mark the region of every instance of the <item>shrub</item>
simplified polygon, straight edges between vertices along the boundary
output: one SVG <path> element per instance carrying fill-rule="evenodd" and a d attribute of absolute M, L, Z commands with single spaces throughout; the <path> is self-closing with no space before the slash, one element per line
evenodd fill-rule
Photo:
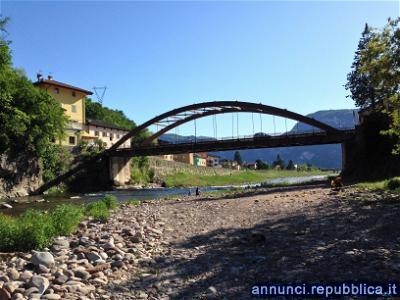
<path fill-rule="evenodd" d="M 389 180 L 388 180 L 386 184 L 388 189 L 390 190 L 394 190 L 400 188 L 400 179 L 398 178 L 393 178 Z"/>
<path fill-rule="evenodd" d="M 77 226 L 84 216 L 82 208 L 76 205 L 67 204 L 63 204 L 56 207 L 52 213 L 51 212 L 51 217 L 55 231 L 57 235 L 67 235 L 71 234 L 75 230 Z"/>
<path fill-rule="evenodd" d="M 50 245 L 52 240 L 56 233 L 53 223 L 52 219 L 49 215 L 42 212 L 38 210 L 28 209 L 22 216 L 15 221 L 18 222 L 18 228 L 16 238 L 15 236 L 16 241 L 15 245 L 17 249 L 25 250 L 38 249 L 42 249 Z"/>
<path fill-rule="evenodd" d="M 11 251 L 15 249 L 15 245 L 16 237 L 19 236 L 17 224 L 14 218 L 1 214 L 0 215 L 0 251 L 2 252 Z"/>
<path fill-rule="evenodd" d="M 118 207 L 118 202 L 116 197 L 112 195 L 107 195 L 100 201 L 103 201 L 106 205 L 108 209 L 113 209 L 117 207 Z"/>
<path fill-rule="evenodd" d="M 71 234 L 76 228 L 85 215 L 91 216 L 96 220 L 105 221 L 109 216 L 109 209 L 117 207 L 117 199 L 110 195 L 99 201 L 88 204 L 85 208 L 80 206 L 65 204 L 57 206 L 52 212 L 48 214 L 38 210 L 29 209 L 22 215 L 16 218 L 0 214 L 0 252 L 17 251 L 22 251 L 36 249 L 40 250 L 51 245 L 54 236 Z"/>
<path fill-rule="evenodd" d="M 86 209 L 86 213 L 88 216 L 92 216 L 95 220 L 104 221 L 109 217 L 109 211 L 107 206 L 105 202 L 101 200 L 99 201 L 93 202 L 87 205 Z"/>

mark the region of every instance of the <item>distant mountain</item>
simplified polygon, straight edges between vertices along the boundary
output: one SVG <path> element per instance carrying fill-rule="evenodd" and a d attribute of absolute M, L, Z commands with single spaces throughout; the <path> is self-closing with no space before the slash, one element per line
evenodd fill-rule
<path fill-rule="evenodd" d="M 208 137 L 202 136 L 198 136 L 196 137 L 192 135 L 190 136 L 183 136 L 171 133 L 165 133 L 167 134 L 163 134 L 159 139 L 159 141 L 162 140 L 160 141 L 171 143 L 184 143 L 196 141 L 208 141 L 215 140 L 215 138 Z"/>
<path fill-rule="evenodd" d="M 357 123 L 358 125 L 358 117 L 357 110 L 347 109 L 343 109 L 341 110 L 326 110 L 318 111 L 314 113 L 308 114 L 307 117 L 313 118 L 317 120 L 327 124 L 333 127 L 340 129 L 354 128 Z M 313 127 L 307 124 L 303 123 L 298 123 L 292 128 L 291 132 L 300 131 L 298 132 L 307 131 L 312 131 Z"/>
<path fill-rule="evenodd" d="M 321 168 L 334 169 L 341 169 L 342 157 L 341 144 L 335 144 L 333 145 L 325 145 L 303 146 L 275 148 L 267 148 L 255 149 L 239 150 L 243 160 L 247 162 L 253 162 L 260 159 L 270 164 L 275 160 L 278 154 L 284 160 L 286 165 L 291 159 L 296 164 L 304 164 L 308 163 Z M 340 110 L 328 110 L 318 111 L 306 116 L 310 117 L 339 129 L 343 129 L 354 128 L 357 123 L 358 118 L 357 114 L 357 110 L 346 109 Z M 188 136 L 186 137 L 173 134 L 163 134 L 161 139 L 172 143 L 194 141 L 195 136 Z M 302 123 L 297 123 L 289 132 L 308 132 L 313 130 L 312 126 Z M 224 159 L 233 159 L 234 151 L 212 152 Z M 197 140 L 214 140 L 213 138 L 201 136 L 203 137 L 197 137 Z"/>

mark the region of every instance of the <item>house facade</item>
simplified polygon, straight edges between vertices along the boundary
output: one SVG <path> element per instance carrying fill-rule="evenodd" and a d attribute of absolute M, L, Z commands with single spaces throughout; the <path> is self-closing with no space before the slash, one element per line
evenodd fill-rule
<path fill-rule="evenodd" d="M 194 160 L 193 164 L 196 166 L 206 167 L 207 165 L 207 160 L 204 158 L 203 158 L 201 154 L 194 154 L 193 157 L 194 155 Z"/>
<path fill-rule="evenodd" d="M 220 157 L 215 155 L 212 155 L 208 154 L 207 157 L 207 166 L 212 167 L 221 167 L 220 162 Z"/>
<path fill-rule="evenodd" d="M 106 124 L 102 122 L 97 120 L 87 119 L 86 121 L 85 132 L 86 134 L 82 136 L 82 140 L 86 141 L 90 144 L 95 142 L 96 140 L 100 140 L 106 148 L 110 148 L 112 146 L 121 138 L 129 132 L 128 130 L 115 126 Z M 131 148 L 131 140 L 129 139 L 123 143 L 119 148 Z"/>
<path fill-rule="evenodd" d="M 81 141 L 85 141 L 89 143 L 93 143 L 97 140 L 102 141 L 105 147 L 108 148 L 115 144 L 119 139 L 129 132 L 128 130 L 104 123 L 96 120 L 86 119 L 85 109 L 85 98 L 93 93 L 87 90 L 54 80 L 50 75 L 46 80 L 39 73 L 37 76 L 37 81 L 33 84 L 48 92 L 56 101 L 59 102 L 69 120 L 69 121 L 65 129 L 65 138 L 57 142 L 63 146 L 72 147 L 77 146 Z M 130 147 L 131 143 L 130 138 L 119 147 L 123 148 Z"/>
<path fill-rule="evenodd" d="M 52 75 L 45 79 L 39 74 L 37 76 L 37 81 L 33 84 L 43 89 L 62 105 L 65 115 L 70 119 L 65 129 L 65 138 L 57 142 L 64 146 L 76 146 L 82 139 L 82 134 L 84 133 L 86 120 L 85 111 L 85 100 L 86 96 L 94 94 L 87 90 L 67 84 L 53 80 Z"/>

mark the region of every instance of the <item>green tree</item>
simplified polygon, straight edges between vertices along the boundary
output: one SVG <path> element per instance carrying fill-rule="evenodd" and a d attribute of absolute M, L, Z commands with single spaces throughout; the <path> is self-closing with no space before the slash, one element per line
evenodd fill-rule
<path fill-rule="evenodd" d="M 92 119 L 96 120 L 101 121 L 107 124 L 116 126 L 130 131 L 137 126 L 135 122 L 131 120 L 125 115 L 123 111 L 119 110 L 114 110 L 103 106 L 99 103 L 93 101 L 89 98 L 86 98 L 85 104 L 86 106 L 86 116 L 88 119 Z M 132 140 L 133 143 L 139 143 L 146 139 L 151 134 L 147 131 L 149 130 L 145 130 L 138 135 L 140 136 L 133 137 Z"/>
<path fill-rule="evenodd" d="M 269 169 L 268 163 L 267 165 L 264 161 L 260 160 L 262 159 L 257 159 L 256 161 L 257 169 L 261 169 L 259 170 L 265 169 Z"/>
<path fill-rule="evenodd" d="M 348 81 L 345 87 L 348 90 L 350 90 L 352 99 L 355 101 L 355 105 L 362 108 L 370 106 L 375 106 L 376 98 L 376 94 L 375 89 L 372 84 L 371 74 L 363 72 L 365 61 L 365 53 L 371 40 L 375 36 L 368 24 L 365 24 L 365 27 L 359 42 L 357 51 L 356 51 L 353 63 L 351 72 L 347 76 Z"/>
<path fill-rule="evenodd" d="M 295 166 L 292 160 L 289 160 L 289 162 L 286 168 L 288 170 L 294 170 L 295 168 Z"/>
<path fill-rule="evenodd" d="M 233 160 L 237 162 L 237 164 L 241 166 L 243 163 L 243 161 L 241 155 L 239 151 L 235 151 Z"/>
<path fill-rule="evenodd" d="M 100 103 L 94 102 L 89 98 L 86 98 L 85 104 L 86 106 L 86 118 L 98 120 L 111 125 L 114 125 L 127 130 L 131 130 L 136 127 L 136 123 L 128 118 L 126 116 L 123 112 L 119 110 L 115 110 L 102 106 Z"/>
<path fill-rule="evenodd" d="M 273 168 L 277 168 L 277 167 L 281 169 L 284 169 L 285 168 L 285 164 L 283 160 L 281 158 L 279 154 L 278 154 L 276 159 L 272 164 Z"/>
<path fill-rule="evenodd" d="M 70 164 L 71 158 L 71 154 L 65 148 L 60 145 L 55 144 L 51 143 L 48 143 L 45 148 L 42 156 L 43 170 L 43 178 L 44 182 L 50 181 L 65 172 L 68 168 Z"/>
<path fill-rule="evenodd" d="M 384 132 L 395 136 L 400 141 L 400 59 L 400 36 L 399 19 L 395 20 L 390 20 L 382 30 L 372 29 L 366 26 L 360 41 L 352 67 L 352 71 L 348 75 L 348 81 L 345 87 L 351 91 L 351 98 L 355 101 L 356 105 L 362 108 L 370 107 L 381 110 L 391 117 L 390 129 Z M 400 153 L 400 145 L 398 141 L 395 150 Z"/>

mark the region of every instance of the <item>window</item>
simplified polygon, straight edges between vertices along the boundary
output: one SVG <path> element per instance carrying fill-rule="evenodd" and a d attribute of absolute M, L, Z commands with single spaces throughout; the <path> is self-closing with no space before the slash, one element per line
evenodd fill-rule
<path fill-rule="evenodd" d="M 94 136 L 99 136 L 99 131 L 96 130 L 94 134 L 96 135 Z"/>
<path fill-rule="evenodd" d="M 114 136 L 113 137 L 113 133 L 110 133 L 110 141 L 112 141 Z"/>
<path fill-rule="evenodd" d="M 54 92 L 55 94 L 59 94 L 60 92 L 59 88 L 54 88 Z"/>
<path fill-rule="evenodd" d="M 75 97 L 76 97 L 76 92 L 74 91 L 72 91 L 72 96 Z"/>
<path fill-rule="evenodd" d="M 105 137 L 107 137 L 107 132 L 102 132 L 102 136 Z"/>
<path fill-rule="evenodd" d="M 120 138 L 120 134 L 117 134 L 116 137 L 118 140 Z"/>
<path fill-rule="evenodd" d="M 77 108 L 76 105 L 71 105 L 71 109 L 72 113 L 76 113 L 77 112 Z"/>
<path fill-rule="evenodd" d="M 71 145 L 75 145 L 75 137 L 73 136 L 69 136 L 69 144 Z"/>

